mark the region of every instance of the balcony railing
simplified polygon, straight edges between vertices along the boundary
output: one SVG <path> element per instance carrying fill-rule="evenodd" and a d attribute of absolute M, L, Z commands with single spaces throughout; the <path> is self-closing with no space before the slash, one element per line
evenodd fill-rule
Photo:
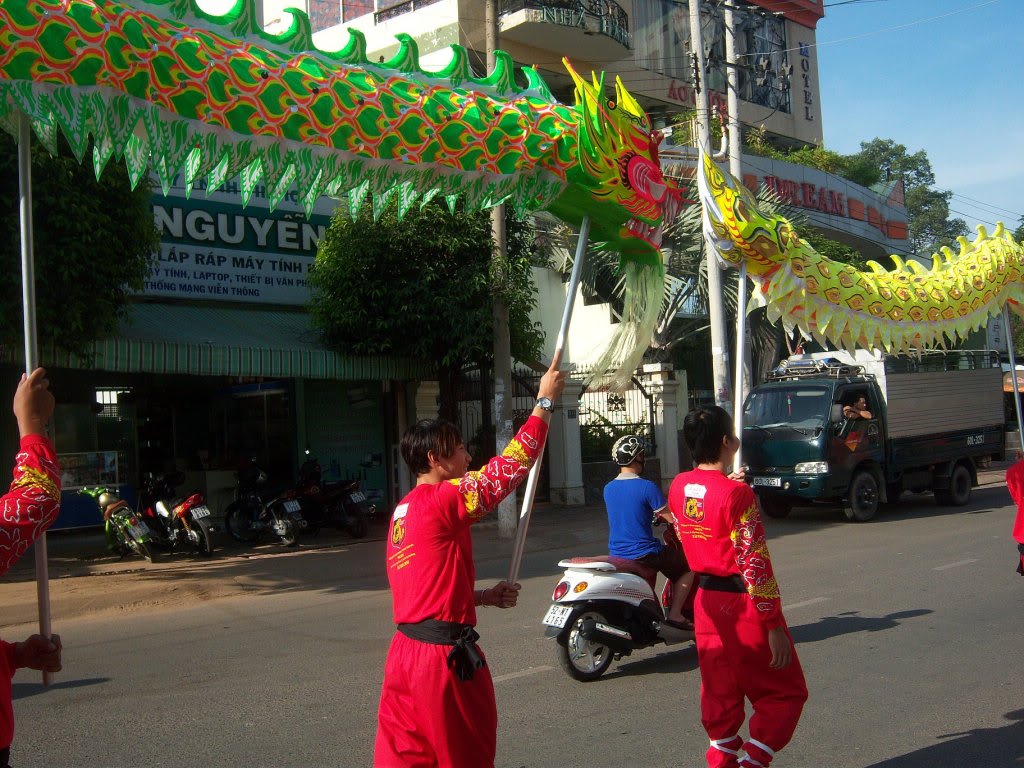
<path fill-rule="evenodd" d="M 374 24 L 377 25 L 407 13 L 412 12 L 436 3 L 441 0 L 407 0 L 407 1 L 376 12 L 374 14 Z"/>
<path fill-rule="evenodd" d="M 597 20 L 599 33 L 615 40 L 627 48 L 631 48 L 628 16 L 620 6 L 611 0 L 502 0 L 499 4 L 499 15 L 505 15 L 524 10 L 538 10 L 542 12 L 544 21 L 568 27 L 583 27 L 588 17 Z"/>

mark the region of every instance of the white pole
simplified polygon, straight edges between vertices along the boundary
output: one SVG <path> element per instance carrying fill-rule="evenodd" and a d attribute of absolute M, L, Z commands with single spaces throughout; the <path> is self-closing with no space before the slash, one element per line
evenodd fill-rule
<path fill-rule="evenodd" d="M 722 299 L 721 272 L 710 243 L 704 242 L 709 298 L 708 304 L 711 344 L 711 355 L 715 403 L 729 411 L 733 406 L 730 396 L 729 370 L 729 353 Z M 699 0 L 689 0 L 689 9 L 691 48 L 693 57 L 696 100 L 696 113 L 699 149 L 710 154 L 710 129 L 708 99 L 708 89 L 705 76 L 704 55 Z"/>
<path fill-rule="evenodd" d="M 31 126 L 28 116 L 23 112 L 19 114 L 18 135 L 19 212 L 21 243 L 24 343 L 26 373 L 31 373 L 38 365 L 38 346 L 36 328 L 36 316 L 31 178 Z M 47 638 L 51 637 L 50 604 L 48 582 L 48 558 L 45 532 L 35 542 L 34 549 L 40 634 Z M 43 671 L 43 685 L 49 685 L 51 681 L 50 673 Z"/>
<path fill-rule="evenodd" d="M 727 110 L 725 131 L 728 138 L 729 170 L 734 177 L 742 182 L 742 143 L 739 118 L 738 74 L 736 62 L 736 33 L 734 8 L 728 1 L 724 6 L 725 50 L 727 81 Z M 746 309 L 747 273 L 746 260 L 741 260 L 736 291 L 736 321 L 734 395 L 734 422 L 737 436 L 741 438 L 740 446 L 735 455 L 734 470 L 738 472 L 742 466 L 743 407 L 745 390 L 745 377 L 747 356 L 746 339 Z"/>
<path fill-rule="evenodd" d="M 1022 423 L 1022 418 L 1017 379 L 1015 356 L 1009 313 L 1006 305 L 1003 306 L 1003 318 L 1006 336 L 1008 353 L 1011 370 L 1011 377 L 1013 384 L 1014 400 L 1018 429 L 1018 439 L 1021 444 L 1021 450 L 1024 450 L 1024 423 Z"/>
<path fill-rule="evenodd" d="M 589 216 L 584 216 L 581 225 L 562 318 L 554 349 L 552 360 L 552 367 L 557 368 L 560 363 L 574 308 L 575 296 L 579 286 L 589 236 L 590 220 Z M 519 573 L 541 465 L 546 447 L 546 440 L 541 447 L 529 474 L 524 491 L 524 498 L 507 579 L 508 584 L 515 584 Z"/>

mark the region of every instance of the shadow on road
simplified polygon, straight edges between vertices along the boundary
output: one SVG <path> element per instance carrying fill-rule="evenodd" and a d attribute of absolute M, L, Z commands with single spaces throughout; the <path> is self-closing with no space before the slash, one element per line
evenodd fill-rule
<path fill-rule="evenodd" d="M 110 681 L 110 678 L 88 678 L 56 682 L 47 687 L 38 682 L 30 683 L 16 682 L 12 684 L 12 696 L 14 700 L 25 699 L 48 691 L 60 689 L 70 689 L 102 684 Z"/>
<path fill-rule="evenodd" d="M 930 609 L 915 609 L 892 613 L 879 617 L 862 616 L 855 612 L 849 612 L 823 618 L 814 623 L 790 627 L 790 633 L 797 644 L 821 641 L 842 635 L 858 632 L 874 632 L 895 628 L 903 620 L 933 613 Z"/>
<path fill-rule="evenodd" d="M 1024 710 L 1016 710 L 1005 714 L 1003 718 L 1012 721 L 1009 725 L 993 728 L 981 728 L 959 733 L 943 734 L 936 737 L 939 743 L 901 756 L 874 763 L 865 768 L 932 768 L 936 766 L 956 766 L 984 768 L 1019 768 L 1024 761 Z"/>
<path fill-rule="evenodd" d="M 691 644 L 677 650 L 664 652 L 628 661 L 623 661 L 613 665 L 606 677 L 631 676 L 653 674 L 674 674 L 682 672 L 690 672 L 698 669 L 698 662 L 695 644 Z"/>
<path fill-rule="evenodd" d="M 861 525 L 875 526 L 896 523 L 916 519 L 971 514 L 984 514 L 1009 505 L 1011 501 L 1004 485 L 980 487 L 973 489 L 969 505 L 962 507 L 939 506 L 930 493 L 918 494 L 905 494 L 899 502 L 884 504 L 879 507 L 876 517 L 870 522 L 861 524 L 847 522 L 839 504 L 822 503 L 794 508 L 788 517 L 781 519 L 763 518 L 769 540 L 820 529 L 827 526 L 846 525 L 855 528 Z"/>

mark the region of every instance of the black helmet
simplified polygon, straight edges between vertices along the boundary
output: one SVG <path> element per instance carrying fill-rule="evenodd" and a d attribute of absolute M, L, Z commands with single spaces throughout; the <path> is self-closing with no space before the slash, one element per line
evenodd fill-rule
<path fill-rule="evenodd" d="M 619 438 L 612 447 L 612 457 L 615 464 L 621 467 L 627 466 L 638 460 L 643 461 L 645 450 L 645 444 L 643 439 L 635 435 L 626 435 Z"/>

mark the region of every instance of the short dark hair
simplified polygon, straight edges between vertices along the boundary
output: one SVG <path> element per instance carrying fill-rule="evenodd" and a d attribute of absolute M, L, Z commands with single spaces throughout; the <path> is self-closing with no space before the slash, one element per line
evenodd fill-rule
<path fill-rule="evenodd" d="M 429 419 L 420 421 L 408 429 L 402 438 L 400 445 L 402 457 L 414 475 L 418 476 L 431 471 L 428 454 L 432 452 L 438 457 L 445 458 L 452 456 L 463 441 L 460 431 L 455 425 L 445 419 Z"/>
<path fill-rule="evenodd" d="M 711 405 L 696 408 L 686 416 L 683 427 L 684 439 L 696 464 L 717 462 L 721 454 L 724 439 L 735 435 L 734 423 L 728 412 L 719 406 Z"/>

